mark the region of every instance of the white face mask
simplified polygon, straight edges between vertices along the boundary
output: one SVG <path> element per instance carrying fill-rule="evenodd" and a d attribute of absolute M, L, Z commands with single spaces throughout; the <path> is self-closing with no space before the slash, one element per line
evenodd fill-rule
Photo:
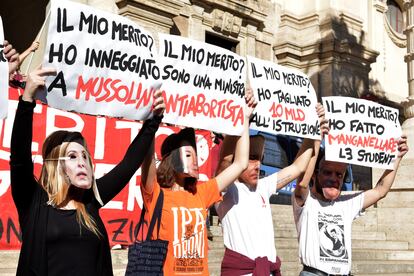
<path fill-rule="evenodd" d="M 198 179 L 199 174 L 198 169 L 197 155 L 196 152 L 192 146 L 181 146 L 180 148 L 176 149 L 171 152 L 172 158 L 172 164 L 176 173 L 183 174 L 186 176 L 192 177 Z"/>
<path fill-rule="evenodd" d="M 67 148 L 66 152 L 65 157 L 59 159 L 64 159 L 65 164 L 64 171 L 69 183 L 79 188 L 84 189 L 88 189 L 92 187 L 93 171 L 90 165 L 89 157 L 86 150 L 83 146 L 78 143 L 74 142 L 70 142 Z"/>

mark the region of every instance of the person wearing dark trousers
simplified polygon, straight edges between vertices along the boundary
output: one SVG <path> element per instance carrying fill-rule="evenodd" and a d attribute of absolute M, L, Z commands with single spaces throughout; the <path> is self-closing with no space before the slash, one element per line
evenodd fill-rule
<path fill-rule="evenodd" d="M 32 142 L 33 118 L 36 91 L 45 84 L 45 77 L 56 73 L 53 68 L 38 68 L 29 75 L 24 93 L 19 100 L 12 131 L 10 164 L 12 197 L 17 208 L 22 235 L 22 243 L 16 275 L 113 275 L 109 242 L 103 222 L 99 215 L 100 208 L 118 194 L 126 185 L 142 163 L 161 121 L 164 108 L 164 103 L 160 92 L 154 95 L 153 119 L 147 119 L 139 133 L 130 145 L 124 157 L 117 166 L 101 178 L 95 180 L 91 155 L 81 133 L 61 130 L 51 133 L 43 143 L 42 152 L 43 164 L 39 178 L 34 177 L 31 149 Z"/>
<path fill-rule="evenodd" d="M 408 151 L 406 135 L 402 135 L 398 142 L 398 155 L 395 161 L 393 170 L 385 170 L 374 188 L 360 193 L 341 195 L 341 191 L 346 175 L 347 163 L 328 161 L 323 153 L 319 154 L 320 142 L 314 144 L 314 154 L 304 174 L 299 177 L 292 199 L 293 211 L 298 234 L 299 248 L 299 258 L 304 267 L 299 276 L 332 275 L 350 275 L 352 257 L 351 252 L 351 228 L 353 220 L 357 218 L 362 211 L 376 203 L 387 195 L 394 181 L 398 167 L 403 157 Z M 313 183 L 310 188 L 309 182 Z"/>

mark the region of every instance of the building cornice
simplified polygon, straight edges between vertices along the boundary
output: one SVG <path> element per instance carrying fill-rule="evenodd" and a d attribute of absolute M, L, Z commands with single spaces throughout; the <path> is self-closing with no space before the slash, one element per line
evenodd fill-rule
<path fill-rule="evenodd" d="M 267 19 L 267 12 L 265 12 L 272 2 L 268 0 L 253 1 L 251 0 L 191 0 L 192 4 L 208 8 L 214 7 L 214 9 L 219 10 L 230 13 L 234 16 L 242 18 L 245 24 L 249 24 L 257 26 L 261 31 L 264 27 L 265 22 Z"/>
<path fill-rule="evenodd" d="M 149 24 L 153 24 L 161 27 L 165 29 L 170 29 L 174 25 L 173 18 L 181 14 L 185 3 L 181 1 L 175 0 L 166 1 L 160 0 L 115 0 L 119 10 L 118 13 L 123 16 L 140 21 L 148 22 Z"/>

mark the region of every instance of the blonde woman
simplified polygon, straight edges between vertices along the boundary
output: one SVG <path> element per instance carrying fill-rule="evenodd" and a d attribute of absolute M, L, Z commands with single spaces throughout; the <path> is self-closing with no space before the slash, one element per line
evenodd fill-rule
<path fill-rule="evenodd" d="M 29 75 L 24 93 L 19 102 L 14 123 L 11 142 L 11 160 L 10 158 L 12 195 L 18 212 L 20 225 L 22 232 L 22 244 L 17 272 L 18 275 L 113 275 L 108 237 L 103 223 L 99 215 L 99 209 L 121 191 L 141 164 L 151 144 L 162 117 L 164 103 L 160 92 L 155 93 L 154 102 L 154 117 L 145 121 L 141 130 L 129 147 L 122 161 L 111 171 L 99 179 L 94 177 L 92 160 L 84 139 L 80 132 L 58 131 L 48 136 L 44 142 L 42 150 L 43 164 L 39 181 L 34 177 L 31 151 L 33 120 L 33 110 L 36 104 L 35 99 L 36 89 L 45 85 L 45 76 L 55 74 L 55 70 L 48 68 L 38 68 Z"/>

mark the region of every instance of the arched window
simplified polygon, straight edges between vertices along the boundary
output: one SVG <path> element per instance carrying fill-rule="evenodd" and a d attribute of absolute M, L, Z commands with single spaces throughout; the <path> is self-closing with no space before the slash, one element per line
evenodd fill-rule
<path fill-rule="evenodd" d="M 405 27 L 402 11 L 400 7 L 396 1 L 392 0 L 387 0 L 387 3 L 388 9 L 386 13 L 387 18 L 389 23 L 393 30 L 399 33 L 402 33 Z"/>

